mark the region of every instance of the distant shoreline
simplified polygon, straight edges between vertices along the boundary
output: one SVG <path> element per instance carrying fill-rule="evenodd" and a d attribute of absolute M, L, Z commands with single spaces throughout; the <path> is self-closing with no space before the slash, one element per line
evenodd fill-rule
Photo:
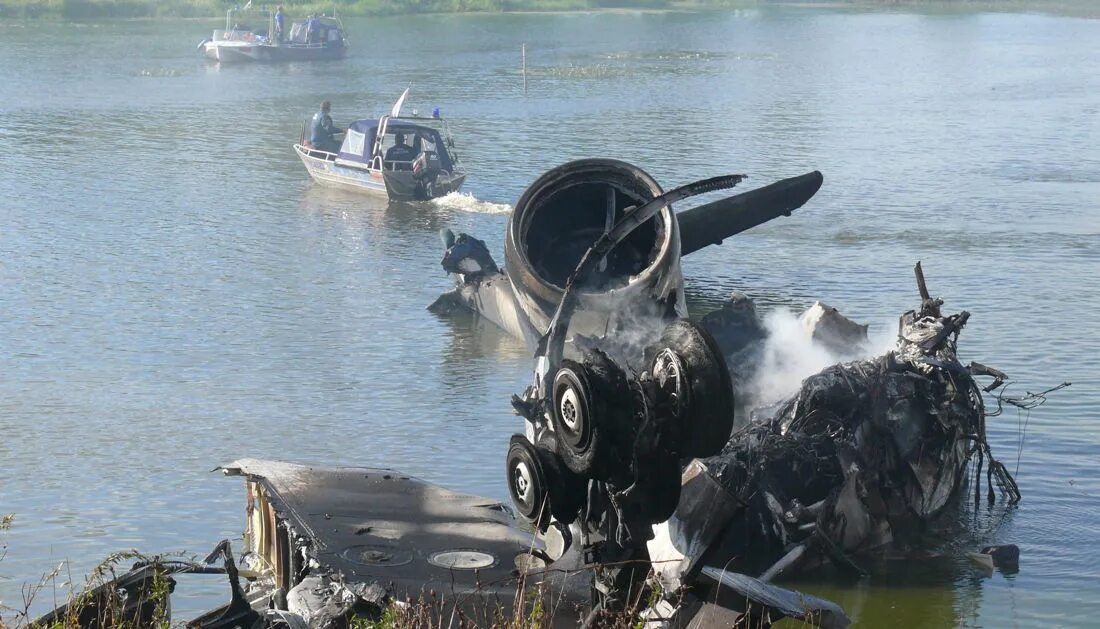
<path fill-rule="evenodd" d="M 417 15 L 595 12 L 634 12 L 748 8 L 762 5 L 758 0 L 688 0 L 683 2 L 662 0 L 621 0 L 624 4 L 613 6 L 598 6 L 599 0 L 343 0 L 338 3 L 308 0 L 304 2 L 287 1 L 282 3 L 290 17 L 320 13 L 331 14 L 334 6 L 339 17 L 367 17 Z M 229 3 L 212 0 L 0 0 L 0 19 L 51 20 L 190 19 L 209 19 L 224 18 L 229 8 L 243 5 L 245 1 Z M 264 0 L 253 4 L 275 6 L 279 0 Z"/>
<path fill-rule="evenodd" d="M 1029 11 L 1078 17 L 1100 18 L 1100 3 L 1086 0 L 721 0 L 613 0 L 614 6 L 600 5 L 603 0 L 342 0 L 338 5 L 328 2 L 283 2 L 290 16 L 329 12 L 336 6 L 339 17 L 370 17 L 408 15 L 493 14 L 522 13 L 595 13 L 691 11 L 723 10 L 780 7 L 810 9 L 903 10 L 916 8 L 960 12 L 987 11 Z M 0 0 L 0 19 L 85 21 L 90 20 L 154 19 L 215 19 L 224 17 L 227 9 L 235 5 L 215 0 Z M 274 6 L 279 0 L 264 3 Z"/>

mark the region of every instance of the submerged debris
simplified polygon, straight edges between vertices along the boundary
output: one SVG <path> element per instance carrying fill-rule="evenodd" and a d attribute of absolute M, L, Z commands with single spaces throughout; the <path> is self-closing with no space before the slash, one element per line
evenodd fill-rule
<path fill-rule="evenodd" d="M 717 453 L 707 455 L 733 420 L 735 397 L 743 399 L 756 370 L 761 370 L 769 331 L 758 320 L 752 301 L 737 294 L 728 307 L 702 319 L 707 329 L 684 320 L 673 320 L 644 353 L 642 370 L 623 368 L 600 347 L 619 347 L 615 338 L 574 337 L 574 347 L 587 357 L 581 364 L 563 358 L 557 371 L 536 372 L 536 385 L 514 401 L 536 436 L 538 456 L 564 462 L 535 480 L 549 511 L 529 502 L 520 511 L 550 531 L 555 518 L 572 525 L 581 553 L 600 561 L 643 561 L 653 566 L 663 590 L 708 598 L 707 566 L 760 575 L 767 582 L 796 567 L 806 568 L 829 562 L 844 571 L 863 576 L 862 558 L 921 547 L 932 525 L 953 500 L 967 494 L 968 469 L 974 463 L 974 498 L 982 496 L 982 471 L 991 503 L 999 493 L 1008 506 L 1022 499 L 1011 473 L 994 457 L 986 437 L 985 393 L 1002 385 L 1006 375 L 980 364 L 963 365 L 957 355 L 958 339 L 970 313 L 943 314 L 941 301 L 922 294 L 921 308 L 903 314 L 893 348 L 876 357 L 834 364 L 803 380 L 797 391 L 781 403 L 752 409 L 748 425 L 733 433 Z M 836 354 L 854 356 L 867 351 L 867 329 L 818 302 L 799 320 L 804 334 Z M 623 593 L 643 587 L 636 573 L 611 570 L 597 578 L 598 604 L 611 607 L 622 605 Z M 660 479 L 670 476 L 665 457 L 704 457 L 691 463 L 678 486 L 666 486 Z M 569 504 L 570 487 L 587 480 L 587 501 Z M 540 397 L 539 373 L 547 373 L 552 384 L 548 398 Z M 735 357 L 733 373 L 728 373 L 716 347 Z M 991 375 L 996 380 L 983 390 L 974 378 Z M 543 349 L 538 362 L 554 357 L 552 346 Z M 579 452 L 585 465 L 574 464 Z"/>
<path fill-rule="evenodd" d="M 999 568 L 1004 574 L 1014 574 L 1019 571 L 1019 561 L 1020 551 L 1017 545 L 1012 544 L 1002 545 L 986 546 L 977 553 L 966 553 L 969 558 L 989 575 L 993 574 L 994 568 Z"/>
<path fill-rule="evenodd" d="M 922 535 L 953 498 L 964 494 L 969 464 L 975 463 L 974 499 L 980 498 L 983 467 L 990 502 L 1000 493 L 1007 504 L 1015 504 L 1022 498 L 1012 475 L 993 455 L 986 437 L 986 413 L 977 375 L 994 375 L 999 379 L 985 391 L 1003 382 L 1004 374 L 978 364 L 965 366 L 957 358 L 957 341 L 970 313 L 942 314 L 942 301 L 923 296 L 921 308 L 901 316 L 896 346 L 878 357 L 833 365 L 805 379 L 795 394 L 779 404 L 754 411 L 752 423 L 733 434 L 721 453 L 700 463 L 739 507 L 707 558 L 720 565 L 733 558 L 735 569 L 762 571 L 769 578 L 795 564 L 814 565 L 827 560 L 848 571 L 862 573 L 856 559 L 889 546 L 905 548 L 920 544 Z M 865 328 L 851 324 L 830 309 L 814 305 L 836 321 L 852 343 L 866 338 Z M 752 352 L 751 343 L 735 349 L 741 355 Z M 831 333 L 820 338 L 835 342 L 838 336 Z M 738 329 L 752 327 L 739 320 Z"/>

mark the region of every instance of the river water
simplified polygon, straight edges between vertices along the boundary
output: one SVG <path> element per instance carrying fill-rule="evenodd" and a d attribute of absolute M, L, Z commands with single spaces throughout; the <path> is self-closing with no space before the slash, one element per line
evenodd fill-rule
<path fill-rule="evenodd" d="M 128 548 L 203 553 L 222 537 L 239 539 L 245 510 L 241 485 L 210 470 L 239 456 L 392 467 L 453 488 L 507 500 L 502 471 L 507 439 L 521 427 L 508 402 L 528 379 L 529 357 L 521 345 L 470 317 L 439 318 L 424 309 L 451 282 L 440 269 L 438 230 L 446 225 L 484 237 L 500 257 L 508 205 L 541 171 L 572 158 L 608 155 L 637 163 L 668 187 L 704 176 L 744 171 L 753 186 L 820 168 L 825 187 L 803 210 L 685 259 L 688 290 L 698 313 L 736 288 L 769 306 L 799 309 L 820 298 L 881 331 L 918 302 L 910 267 L 922 259 L 933 293 L 974 314 L 961 340 L 961 357 L 1000 367 L 1014 377 L 1016 394 L 1073 381 L 1027 418 L 1010 412 L 989 422 L 994 451 L 1014 470 L 1025 498 L 1015 511 L 979 513 L 980 534 L 937 557 L 884 565 L 873 579 L 850 583 L 801 578 L 793 585 L 840 601 L 863 627 L 1094 626 L 1100 614 L 1100 421 L 1100 21 L 1027 13 L 881 12 L 778 8 L 719 13 L 631 13 L 409 17 L 350 21 L 351 56 L 342 62 L 222 68 L 202 61 L 194 47 L 218 21 L 6 23 L 0 31 L 0 512 L 17 514 L 0 567 L 0 601 L 21 608 L 21 585 L 63 562 L 75 582 L 109 552 Z M 321 98 L 333 100 L 336 122 L 378 115 L 410 84 L 410 109 L 443 109 L 471 173 L 466 196 L 432 204 L 393 206 L 312 185 L 290 147 Z M 960 552 L 991 540 L 1021 545 L 1021 572 L 984 578 Z M 521 44 L 528 49 L 528 93 L 519 74 Z"/>

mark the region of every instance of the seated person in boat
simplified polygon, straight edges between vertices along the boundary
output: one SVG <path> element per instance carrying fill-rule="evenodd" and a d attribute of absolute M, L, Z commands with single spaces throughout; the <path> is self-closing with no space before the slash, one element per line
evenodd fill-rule
<path fill-rule="evenodd" d="M 335 128 L 329 113 L 331 108 L 330 102 L 326 100 L 320 104 L 320 110 L 313 116 L 311 124 L 311 143 L 315 149 L 332 153 L 338 153 L 340 148 L 340 142 L 336 140 L 334 136 L 342 131 Z"/>
<path fill-rule="evenodd" d="M 395 134 L 395 145 L 386 151 L 385 160 L 390 168 L 394 170 L 411 170 L 411 163 L 417 156 L 420 151 L 409 145 L 405 144 L 405 136 L 402 132 Z"/>

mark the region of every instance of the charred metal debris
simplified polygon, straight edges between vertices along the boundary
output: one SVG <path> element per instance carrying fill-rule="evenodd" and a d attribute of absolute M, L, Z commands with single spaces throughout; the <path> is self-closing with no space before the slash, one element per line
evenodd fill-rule
<path fill-rule="evenodd" d="M 567 277 L 552 279 L 561 292 L 555 308 L 532 309 L 526 295 L 532 282 L 510 284 L 528 322 L 547 322 L 535 346 L 533 382 L 512 404 L 525 421 L 525 432 L 512 437 L 506 461 L 510 493 L 521 514 L 561 550 L 549 559 L 563 561 L 571 550 L 594 571 L 594 610 L 622 610 L 632 594 L 658 582 L 673 610 L 683 609 L 684 596 L 719 601 L 729 581 L 706 579 L 716 567 L 759 574 L 764 583 L 796 565 L 810 567 L 828 561 L 853 574 L 865 574 L 856 559 L 921 542 L 921 534 L 964 489 L 969 464 L 975 460 L 974 495 L 979 497 L 984 467 L 988 500 L 996 501 L 995 486 L 1009 506 L 1022 498 L 1012 475 L 993 455 L 987 439 L 983 394 L 1003 385 L 1005 374 L 979 364 L 962 365 L 957 356 L 957 341 L 970 313 L 943 314 L 942 300 L 930 298 L 920 264 L 915 267 L 921 306 L 900 317 L 895 347 L 875 358 L 838 363 L 804 380 L 795 395 L 777 405 L 756 408 L 746 390 L 767 335 L 750 300 L 740 298 L 698 323 L 685 319 L 668 282 L 641 288 L 642 313 L 615 311 L 574 326 L 598 302 L 581 293 L 608 295 L 636 284 L 635 275 L 612 282 L 601 276 L 610 255 L 640 227 L 663 216 L 666 232 L 677 228 L 669 204 L 695 190 L 734 186 L 744 177 L 731 175 L 652 195 L 619 212 L 612 182 L 604 227 Z M 819 343 L 856 354 L 868 330 L 820 303 L 802 318 L 809 334 Z M 729 436 L 739 406 L 751 416 L 747 426 Z M 813 622 L 844 625 L 843 612 Z M 974 379 L 979 375 L 995 378 L 984 392 Z M 678 264 L 663 267 L 666 277 L 678 278 Z M 467 284 L 482 296 L 482 279 Z M 534 200 L 516 210 L 527 215 Z M 604 333 L 584 333 L 602 324 Z M 537 265 L 525 270 L 540 277 Z"/>
<path fill-rule="evenodd" d="M 923 305 L 901 316 L 896 346 L 879 357 L 834 365 L 804 380 L 798 393 L 772 409 L 762 409 L 749 425 L 733 434 L 720 454 L 703 461 L 712 475 L 743 508 L 743 517 L 732 523 L 715 553 L 767 563 L 782 556 L 768 571 L 777 573 L 797 561 L 804 564 L 828 560 L 849 571 L 863 572 L 849 556 L 867 556 L 890 545 L 917 545 L 926 526 L 959 494 L 971 463 L 975 464 L 973 500 L 980 500 L 984 468 L 987 501 L 993 504 L 999 493 L 1010 506 L 1022 499 L 1017 484 L 1003 464 L 994 457 L 987 439 L 983 394 L 1003 385 L 1005 374 L 976 363 L 964 366 L 957 358 L 958 336 L 970 316 L 968 312 L 944 315 L 941 300 L 928 298 L 919 263 L 916 269 Z M 995 381 L 983 390 L 974 378 L 991 375 Z"/>
<path fill-rule="evenodd" d="M 455 277 L 456 288 L 433 305 L 437 311 L 468 307 L 529 344 L 535 357 L 531 384 L 511 401 L 525 428 L 509 441 L 505 464 L 508 489 L 517 512 L 534 527 L 521 527 L 508 507 L 489 499 L 461 494 L 386 469 L 322 468 L 243 458 L 222 468 L 227 475 L 244 477 L 247 497 L 245 551 L 237 562 L 225 541 L 203 562 L 145 563 L 80 600 L 98 601 L 103 593 L 126 591 L 128 604 L 112 615 L 73 616 L 80 610 L 64 606 L 36 623 L 44 627 L 60 616 L 79 618 L 78 627 L 131 626 L 163 610 L 140 602 L 154 575 L 218 571 L 231 583 L 229 601 L 188 624 L 208 629 L 250 628 L 343 629 L 360 619 L 377 620 L 395 609 L 410 626 L 486 626 L 523 623 L 525 605 L 547 610 L 541 626 L 613 626 L 627 618 L 656 627 L 765 627 L 785 616 L 832 629 L 851 622 L 836 604 L 771 584 L 785 571 L 830 564 L 854 575 L 865 575 L 864 561 L 892 550 L 917 549 L 937 518 L 968 495 L 1010 507 L 1022 498 L 1012 474 L 991 452 L 985 422 L 1009 404 L 1025 414 L 1061 386 L 1015 398 L 1004 394 L 1007 376 L 994 368 L 958 361 L 958 340 L 970 313 L 944 314 L 942 301 L 930 297 L 919 262 L 916 268 L 920 307 L 901 316 L 893 348 L 867 359 L 867 328 L 818 302 L 800 318 L 806 336 L 843 359 L 804 380 L 778 404 L 754 389 L 770 337 L 750 298 L 735 294 L 721 309 L 688 320 L 679 257 L 791 212 L 808 202 L 823 182 L 817 171 L 676 213 L 670 204 L 704 192 L 721 192 L 742 182 L 743 174 L 706 179 L 666 192 L 642 169 L 615 160 L 581 160 L 553 169 L 537 179 L 520 198 L 507 227 L 504 269 L 497 266 L 482 240 L 445 231 L 443 267 Z M 979 566 L 1012 566 L 1019 554 L 1008 546 L 989 546 L 971 557 Z M 987 413 L 983 395 L 995 396 L 998 409 Z"/>
<path fill-rule="evenodd" d="M 520 513 L 551 537 L 568 537 L 586 563 L 637 561 L 652 567 L 651 579 L 676 596 L 714 596 L 724 583 L 707 577 L 718 566 L 730 575 L 747 571 L 766 583 L 796 566 L 803 570 L 828 563 L 852 575 L 865 576 L 860 559 L 919 549 L 936 517 L 966 494 L 971 469 L 975 504 L 984 494 L 989 503 L 1016 504 L 1022 498 L 1013 476 L 993 454 L 987 439 L 984 395 L 1004 387 L 1006 374 L 978 363 L 963 365 L 957 357 L 958 339 L 970 313 L 944 314 L 942 300 L 929 298 L 919 262 L 916 268 L 922 306 L 901 316 L 895 346 L 880 356 L 833 365 L 803 380 L 797 393 L 779 403 L 751 410 L 751 420 L 729 437 L 737 397 L 743 397 L 753 367 L 747 364 L 737 376 L 728 372 L 724 356 L 756 357 L 767 336 L 751 302 L 740 295 L 700 325 L 682 319 L 670 322 L 656 342 L 643 349 L 644 370 L 634 371 L 599 349 L 600 340 L 576 336 L 572 343 L 582 360 L 562 359 L 544 396 L 539 392 L 540 370 L 536 369 L 536 384 L 512 402 L 535 438 L 515 435 L 508 453 L 509 486 Z M 808 335 L 836 350 L 865 343 L 867 328 L 818 303 L 801 318 Z M 596 571 L 596 608 L 621 608 L 625 593 L 646 587 L 644 570 L 611 567 Z M 999 402 L 1027 408 L 1068 383 L 1037 394 Z M 980 376 L 994 379 L 984 388 L 975 380 Z"/>

